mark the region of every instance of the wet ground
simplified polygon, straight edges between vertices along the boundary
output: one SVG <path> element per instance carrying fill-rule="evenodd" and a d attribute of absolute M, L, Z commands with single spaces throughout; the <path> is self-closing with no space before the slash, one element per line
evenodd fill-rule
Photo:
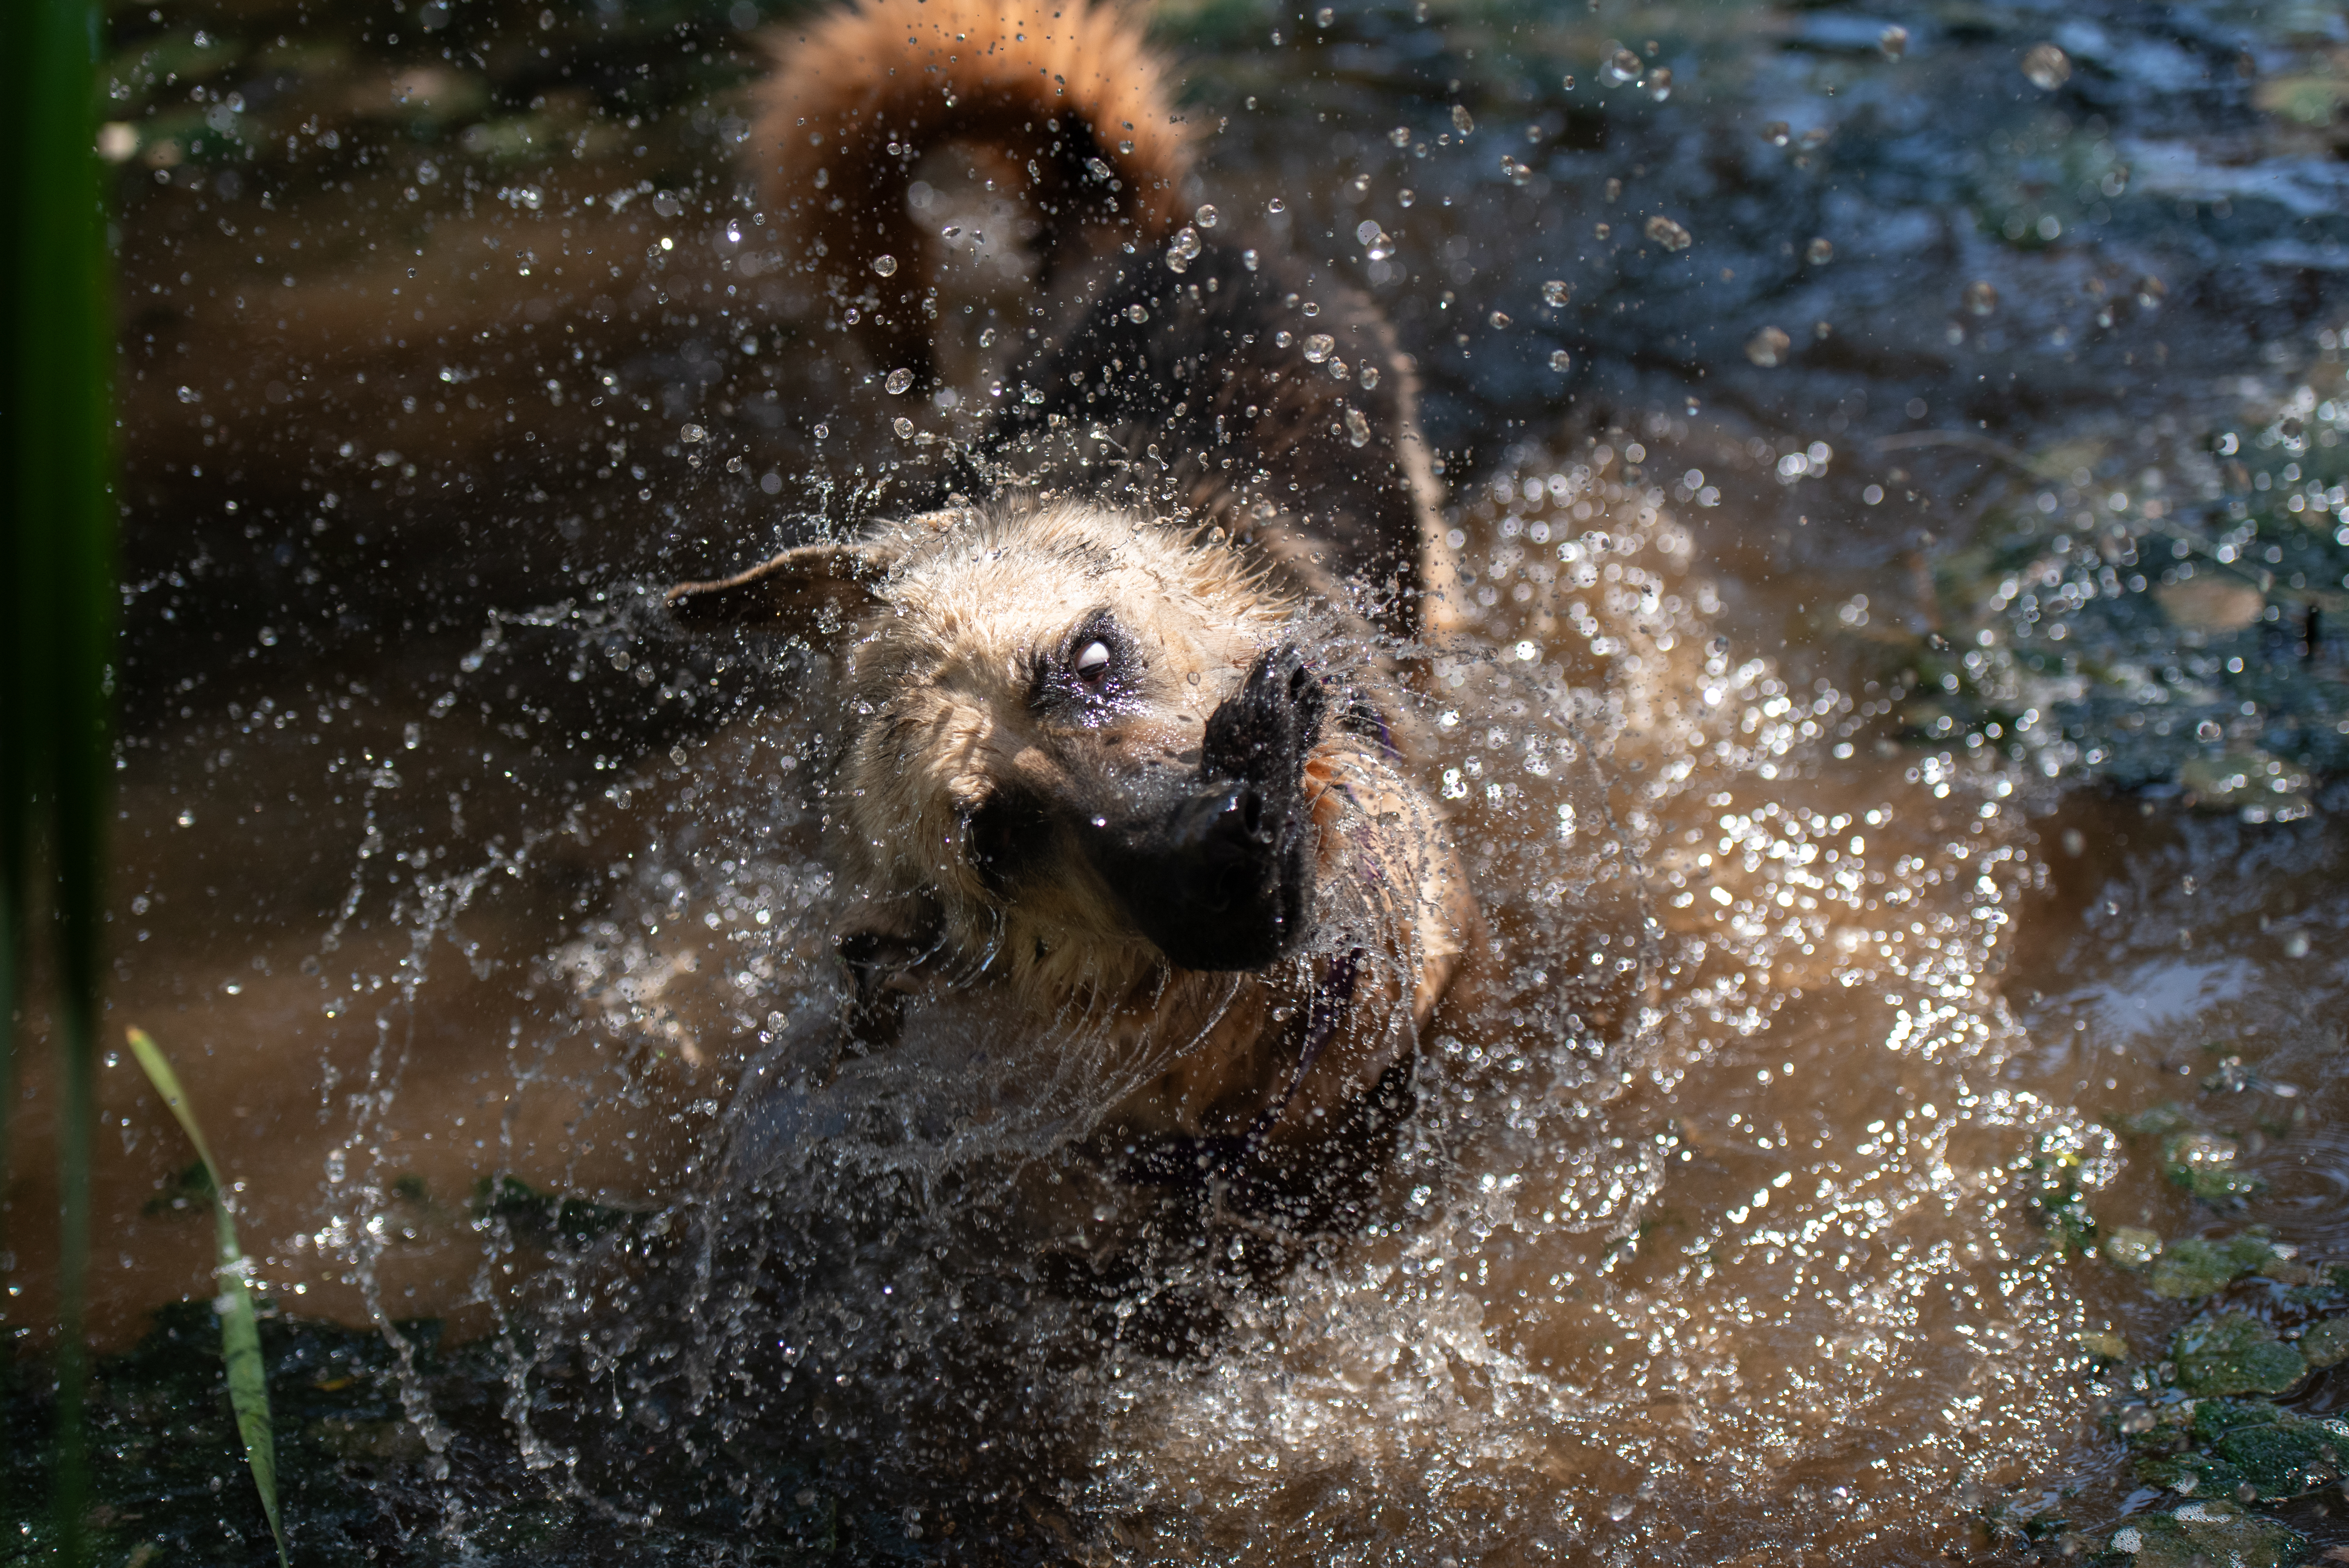
<path fill-rule="evenodd" d="M 323 1561 L 1740 1562 L 2291 1558 L 2349 1545 L 2342 1315 L 2349 1305 L 2349 522 L 2344 522 L 2349 24 L 2321 7 L 1160 7 L 1209 139 L 1201 194 L 1377 294 L 1420 363 L 1482 614 L 1480 653 L 1426 673 L 1440 774 L 1517 968 L 1496 1039 L 1435 1041 L 1376 1217 L 1277 1268 L 1213 1267 L 1213 1320 L 1176 1355 L 1148 1293 L 1085 1299 L 989 1241 L 1012 1149 L 958 1155 L 860 1123 L 750 1213 L 704 1202 L 735 1078 L 821 975 L 816 673 L 671 637 L 657 591 L 879 509 L 988 402 L 991 315 L 1018 296 L 1017 217 L 942 160 L 936 201 L 971 232 L 940 333 L 957 397 L 906 408 L 791 289 L 730 164 L 759 10 L 382 8 L 324 26 L 285 9 L 125 11 L 116 18 L 127 513 L 116 1014 L 173 1053 L 232 1180 L 267 1295 L 296 1556 Z M 117 1554 L 259 1560 L 199 1311 L 209 1252 L 186 1150 L 127 1060 L 108 1071 L 98 1268 Z M 48 1154 L 36 1075 L 8 1196 L 13 1325 L 44 1321 Z M 37 1329 L 20 1326 L 12 1422 L 41 1415 Z M 936 1091 L 882 1063 L 855 1081 L 885 1109 Z M 1614 985 L 1649 1003 L 1608 1024 L 1581 1000 Z"/>

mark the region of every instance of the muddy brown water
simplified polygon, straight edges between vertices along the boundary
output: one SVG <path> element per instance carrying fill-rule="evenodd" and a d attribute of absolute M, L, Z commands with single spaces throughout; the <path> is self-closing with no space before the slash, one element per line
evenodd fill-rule
<path fill-rule="evenodd" d="M 2342 225 L 2330 134 L 2255 100 L 2257 76 L 2327 80 L 2338 22 L 2189 7 L 2071 21 L 2075 84 L 2043 90 L 2015 63 L 2053 15 L 1905 9 L 1906 57 L 1887 59 L 1876 16 L 1761 7 L 1598 15 L 1362 8 L 1331 19 L 1167 13 L 1212 118 L 1205 189 L 1373 286 L 1421 360 L 1481 610 L 1478 650 L 1423 675 L 1439 778 L 1512 960 L 1506 1031 L 1431 1043 L 1379 1216 L 1257 1284 L 1226 1289 L 1205 1345 L 1170 1358 L 986 1253 L 987 1183 L 936 1150 L 919 1064 L 869 1063 L 848 1081 L 904 1118 L 885 1138 L 840 1105 L 833 1150 L 781 1185 L 756 1313 L 697 1319 L 655 1281 L 533 1245 L 477 1205 L 485 1180 L 699 1223 L 736 1082 L 822 979 L 822 669 L 760 649 L 680 643 L 654 608 L 657 589 L 885 508 L 983 409 L 1019 270 L 998 245 L 960 272 L 941 333 L 960 406 L 901 407 L 788 282 L 724 162 L 732 88 L 633 125 L 607 97 L 579 103 L 578 156 L 503 162 L 414 129 L 239 164 L 134 157 L 120 186 L 127 606 L 113 1019 L 151 1030 L 176 1059 L 232 1179 L 260 1278 L 283 1314 L 362 1326 L 425 1317 L 533 1350 L 549 1388 L 605 1377 L 610 1400 L 512 1420 L 518 1476 L 621 1533 L 543 1560 L 662 1560 L 657 1520 L 726 1519 L 723 1551 L 1227 1562 L 1920 1562 L 1995 1551 L 1984 1518 L 2059 1512 L 2085 1531 L 2141 1506 L 2078 1336 L 2116 1332 L 2149 1361 L 2188 1309 L 2049 1243 L 2033 1159 L 2068 1156 L 2101 1223 L 2219 1237 L 2259 1222 L 2307 1258 L 2349 1258 L 2349 851 L 2332 810 L 2260 823 L 1903 730 L 1869 628 L 1929 631 L 1919 574 L 2014 481 L 2004 453 L 2064 451 L 2089 493 L 2339 380 Z M 160 1304 L 208 1294 L 208 1230 L 174 1192 L 188 1154 L 126 1057 L 104 1074 L 95 1332 L 125 1346 Z M 368 1553 L 539 1558 L 469 1531 L 489 1512 L 419 1385 L 404 1412 L 436 1460 L 385 1481 L 408 1522 Z M 2176 1101 L 2269 1185 L 2246 1211 L 2197 1205 L 2113 1122 Z M 11 1320 L 43 1322 L 52 1151 L 38 1068 L 16 1115 Z M 611 1435 L 700 1430 L 653 1373 L 669 1333 L 719 1366 L 721 1442 L 681 1475 Z M 329 107 L 420 67 L 364 52 L 306 67 Z M 951 161 L 939 164 L 939 221 L 1017 228 Z M 1634 1000 L 1604 1029 L 1576 1010 L 1609 986 Z M 1391 261 L 1345 242 L 1365 220 L 1395 239 Z M 1695 232 L 1686 253 L 1646 237 L 1660 214 Z M 2294 1522 L 2346 1541 L 2336 1498 Z M 1785 366 L 1748 351 L 1766 326 L 1789 334 Z M 1601 85 L 1619 46 L 1645 84 Z M 2302 1403 L 2342 1405 L 2337 1369 Z"/>

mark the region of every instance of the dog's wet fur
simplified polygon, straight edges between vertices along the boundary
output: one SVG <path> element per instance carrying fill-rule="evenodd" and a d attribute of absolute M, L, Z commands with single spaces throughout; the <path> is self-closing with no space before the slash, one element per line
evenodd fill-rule
<path fill-rule="evenodd" d="M 1446 634 L 1449 569 L 1407 361 L 1370 299 L 1223 222 L 1204 228 L 1178 208 L 1191 159 L 1156 64 L 1124 15 L 1104 5 L 1019 13 L 1008 0 L 864 0 L 783 40 L 750 152 L 767 210 L 885 371 L 928 384 L 926 253 L 905 210 L 915 161 L 949 143 L 1016 171 L 1040 217 L 1037 347 L 1005 376 L 1004 413 L 939 482 L 935 505 L 671 593 L 681 624 L 782 634 L 833 656 L 842 738 L 825 799 L 859 902 L 834 938 L 852 984 L 843 1030 L 866 1047 L 906 1026 L 908 1002 L 950 986 L 1060 1039 L 1077 1027 L 1109 1040 L 1115 1102 L 1101 1108 L 1130 1182 L 1229 1164 L 1232 1150 L 1293 1160 L 1397 1096 L 1418 1037 L 1482 942 L 1479 919 L 1413 752 L 1403 674 L 1417 652 Z"/>

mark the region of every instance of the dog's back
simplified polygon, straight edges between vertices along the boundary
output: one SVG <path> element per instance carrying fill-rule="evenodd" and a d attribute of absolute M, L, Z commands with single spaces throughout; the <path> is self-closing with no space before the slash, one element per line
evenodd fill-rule
<path fill-rule="evenodd" d="M 1241 222 L 1186 209 L 1191 143 L 1173 108 L 1164 68 L 1128 15 L 1103 3 L 1023 9 L 1019 0 L 864 0 L 784 38 L 750 145 L 765 202 L 884 373 L 903 370 L 917 387 L 931 380 L 932 247 L 908 213 L 906 195 L 919 159 L 950 143 L 971 149 L 1020 184 L 1041 222 L 1038 277 L 1050 329 L 1005 378 L 1004 411 L 949 487 L 1067 491 L 1188 516 L 1257 551 L 1286 584 L 1359 614 L 1399 639 L 1443 633 L 1450 576 L 1431 466 L 1416 424 L 1414 377 L 1371 300 L 1344 280 L 1249 241 Z"/>

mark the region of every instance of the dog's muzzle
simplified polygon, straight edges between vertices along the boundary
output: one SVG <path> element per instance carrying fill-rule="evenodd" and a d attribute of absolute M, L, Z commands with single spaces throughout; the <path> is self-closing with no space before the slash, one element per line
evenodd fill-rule
<path fill-rule="evenodd" d="M 1104 820 L 1088 835 L 1087 851 L 1137 926 L 1178 967 L 1216 972 L 1259 969 L 1296 950 L 1311 921 L 1314 845 L 1303 789 L 1303 766 L 1320 736 L 1326 701 L 1324 687 L 1294 647 L 1282 647 L 1259 658 L 1238 692 L 1209 716 L 1196 777 L 1183 780 L 1178 792 L 1123 820 Z"/>

